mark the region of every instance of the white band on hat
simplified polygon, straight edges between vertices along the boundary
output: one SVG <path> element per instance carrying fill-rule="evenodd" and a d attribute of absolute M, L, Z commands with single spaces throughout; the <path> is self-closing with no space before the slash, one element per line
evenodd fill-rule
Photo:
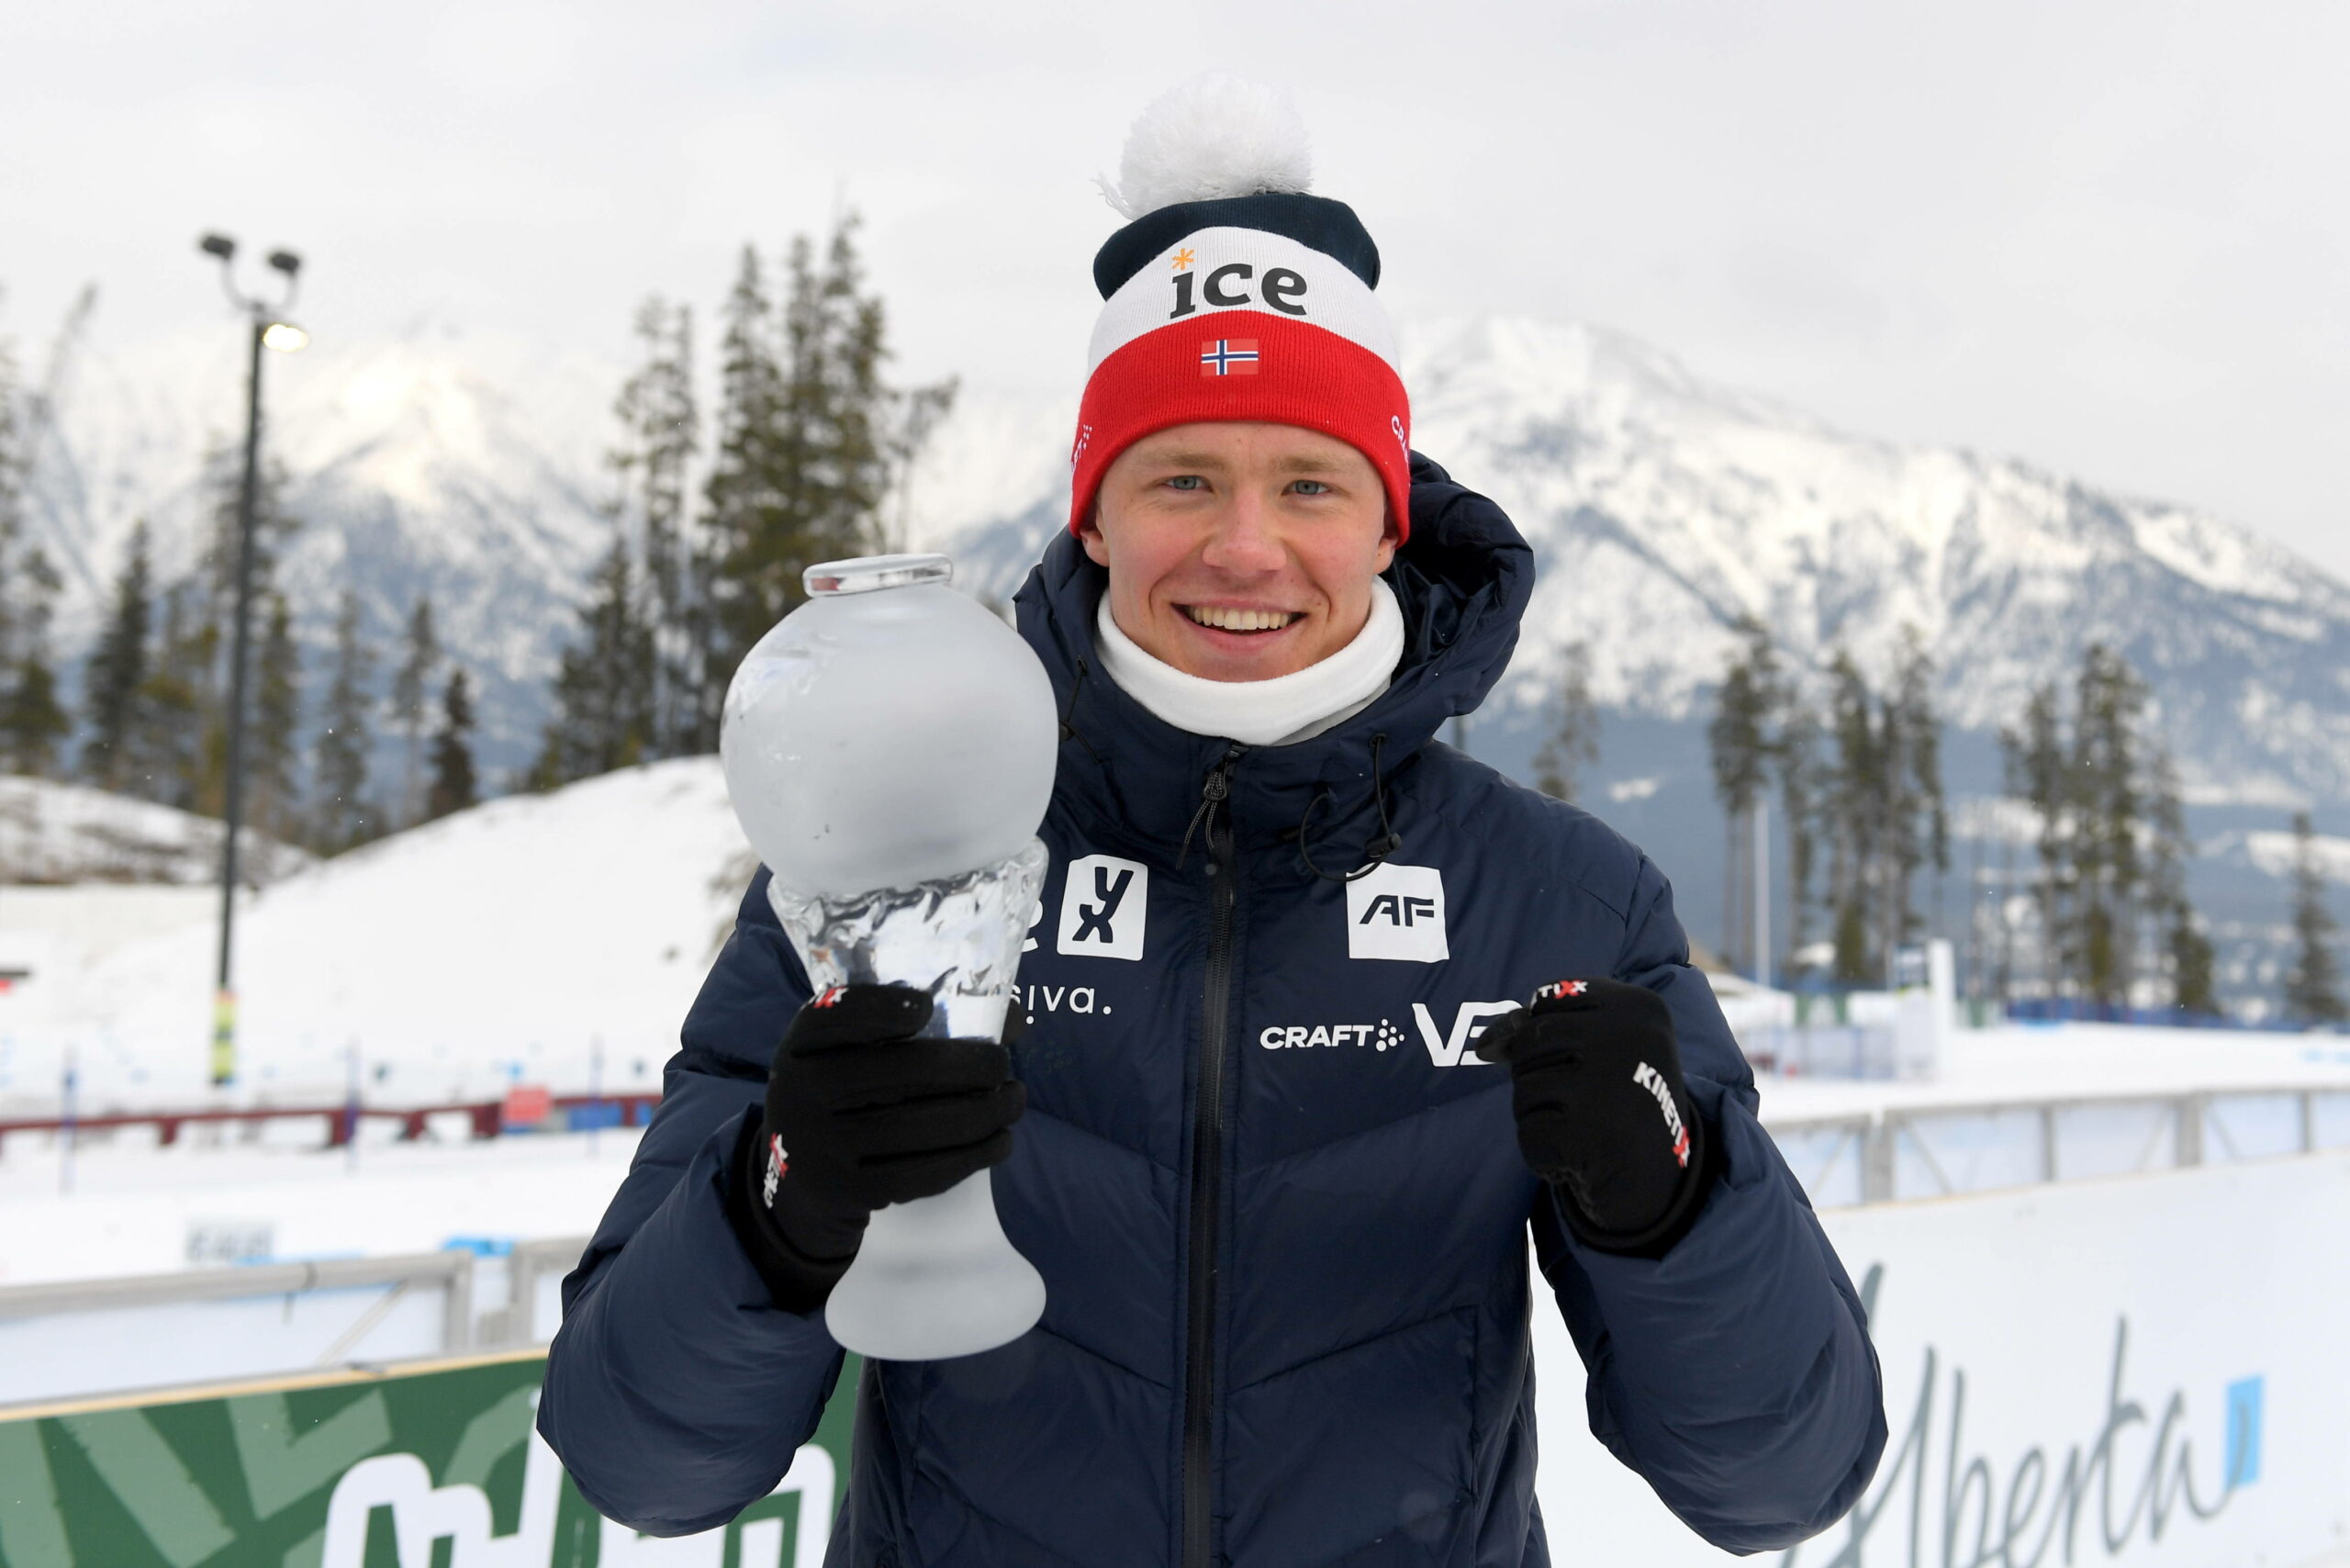
<path fill-rule="evenodd" d="M 1113 353 L 1126 344 L 1162 327 L 1228 311 L 1259 311 L 1319 326 L 1372 353 L 1401 374 L 1392 326 L 1370 287 L 1336 258 L 1283 236 L 1255 229 L 1219 227 L 1195 230 L 1165 251 L 1158 263 L 1137 271 L 1104 305 L 1091 339 L 1088 377 Z"/>

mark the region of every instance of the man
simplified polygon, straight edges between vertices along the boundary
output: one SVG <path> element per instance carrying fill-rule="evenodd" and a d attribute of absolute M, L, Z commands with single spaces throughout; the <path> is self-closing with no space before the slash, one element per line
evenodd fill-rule
<path fill-rule="evenodd" d="M 1023 969 L 1014 1042 L 917 1040 L 928 998 L 882 986 L 811 998 L 758 879 L 688 1020 L 660 1113 L 566 1296 L 539 1421 L 592 1503 L 655 1534 L 707 1529 L 770 1490 L 812 1428 L 842 1363 L 821 1314 L 872 1212 L 990 1167 L 1005 1231 L 1047 1282 L 1044 1321 L 1013 1346 L 957 1361 L 867 1365 L 833 1564 L 1537 1564 L 1547 1561 L 1535 1472 L 1526 1234 L 1584 1360 L 1594 1431 L 1701 1535 L 1737 1551 L 1782 1547 L 1827 1526 L 1865 1485 L 1886 1439 L 1877 1369 L 1852 1289 L 1756 1115 L 1752 1081 L 1674 920 L 1665 879 L 1636 849 L 1586 813 L 1517 787 L 1432 738 L 1502 675 L 1532 585 L 1530 551 L 1500 511 L 1408 451 L 1408 409 L 1374 287 L 1378 253 L 1353 212 L 1259 164 L 1234 185 L 1190 180 L 1187 201 L 1140 200 L 1094 263 L 1103 309 L 1075 450 L 1071 523 L 1018 595 L 1019 627 L 1051 675 L 1065 714 L 1042 915 Z"/>

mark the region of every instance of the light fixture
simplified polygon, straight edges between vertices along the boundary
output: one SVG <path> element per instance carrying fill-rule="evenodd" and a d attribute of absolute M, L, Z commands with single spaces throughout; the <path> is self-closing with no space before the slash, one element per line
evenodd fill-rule
<path fill-rule="evenodd" d="M 277 321 L 269 324 L 263 330 L 262 339 L 263 345 L 275 352 L 291 353 L 300 352 L 308 342 L 308 334 L 302 329 L 288 322 Z"/>

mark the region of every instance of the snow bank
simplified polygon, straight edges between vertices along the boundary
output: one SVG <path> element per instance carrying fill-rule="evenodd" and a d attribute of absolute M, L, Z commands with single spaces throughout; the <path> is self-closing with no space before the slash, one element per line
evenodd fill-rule
<path fill-rule="evenodd" d="M 18 776 L 0 776 L 0 882 L 30 883 L 118 882 L 197 884 L 218 880 L 222 824 L 220 821 L 92 788 Z M 241 836 L 241 876 L 263 883 L 314 864 L 314 857 L 251 831 Z"/>
<path fill-rule="evenodd" d="M 654 1083 L 754 865 L 728 806 L 716 759 L 694 757 L 615 773 L 549 794 L 502 799 L 318 865 L 245 900 L 237 927 L 241 1101 L 340 1098 L 355 1051 L 370 1101 L 396 1105 L 495 1094 L 515 1077 L 585 1090 L 599 1070 L 607 1087 Z M 79 1055 L 84 1106 L 201 1103 L 210 1093 L 205 1081 L 217 929 L 208 918 L 88 963 L 61 963 L 49 978 L 0 1001 L 0 1101 L 54 1095 L 65 1051 Z"/>

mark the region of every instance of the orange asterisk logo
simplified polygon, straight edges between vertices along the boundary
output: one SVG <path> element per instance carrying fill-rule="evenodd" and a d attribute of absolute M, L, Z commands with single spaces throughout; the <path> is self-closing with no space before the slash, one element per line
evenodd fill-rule
<path fill-rule="evenodd" d="M 1173 268 L 1178 271 L 1189 270 L 1195 259 L 1194 251 L 1183 247 L 1176 252 L 1173 258 Z"/>

